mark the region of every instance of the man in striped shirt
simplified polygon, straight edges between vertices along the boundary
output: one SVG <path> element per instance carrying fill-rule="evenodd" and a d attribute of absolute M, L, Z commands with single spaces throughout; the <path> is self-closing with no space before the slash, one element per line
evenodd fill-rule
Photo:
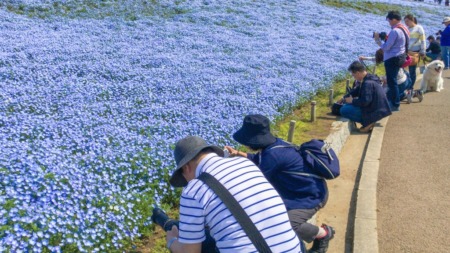
<path fill-rule="evenodd" d="M 213 176 L 231 193 L 253 222 L 270 248 L 272 252 L 301 252 L 300 242 L 291 226 L 284 203 L 277 192 L 264 176 L 257 166 L 249 160 L 242 157 L 223 158 L 223 150 L 214 145 L 207 145 L 202 138 L 195 136 L 189 136 L 177 142 L 174 153 L 177 166 L 170 179 L 171 185 L 175 187 L 184 187 L 180 201 L 180 217 L 179 230 L 175 225 L 167 234 L 168 247 L 173 253 L 181 252 L 185 253 L 201 251 L 201 243 L 206 239 L 204 226 L 208 226 L 220 252 L 257 252 L 255 247 L 240 225 L 221 200 L 206 184 L 197 179 L 201 173 L 206 172 Z"/>

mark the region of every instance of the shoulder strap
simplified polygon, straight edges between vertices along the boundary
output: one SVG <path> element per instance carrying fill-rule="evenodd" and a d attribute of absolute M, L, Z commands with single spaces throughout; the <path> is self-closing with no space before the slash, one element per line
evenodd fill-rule
<path fill-rule="evenodd" d="M 322 177 L 317 175 L 305 172 L 287 171 L 282 171 L 285 173 L 297 175 L 303 176 L 316 178 L 319 179 L 326 179 Z M 279 148 L 298 148 L 298 146 L 290 145 L 286 146 L 280 145 L 278 145 L 276 146 L 272 147 L 268 150 L 272 149 Z"/>
<path fill-rule="evenodd" d="M 400 25 L 395 28 L 399 28 L 404 33 L 405 37 L 405 52 L 408 53 L 409 41 L 409 37 L 406 32 L 402 27 L 401 25 Z"/>
<path fill-rule="evenodd" d="M 225 205 L 233 215 L 245 232 L 256 248 L 258 252 L 267 253 L 271 253 L 272 251 L 263 237 L 242 207 L 240 205 L 227 189 L 215 178 L 211 175 L 209 173 L 203 172 L 197 179 L 201 180 L 213 190 L 218 197 L 222 200 Z"/>

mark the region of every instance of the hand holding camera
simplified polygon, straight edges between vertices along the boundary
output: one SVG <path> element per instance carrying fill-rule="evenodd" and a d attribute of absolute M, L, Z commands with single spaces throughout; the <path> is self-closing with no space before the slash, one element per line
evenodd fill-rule
<path fill-rule="evenodd" d="M 386 41 L 387 37 L 387 33 L 386 32 L 382 32 L 378 33 L 379 32 L 373 32 L 373 37 L 375 40 L 382 39 L 380 40 Z"/>

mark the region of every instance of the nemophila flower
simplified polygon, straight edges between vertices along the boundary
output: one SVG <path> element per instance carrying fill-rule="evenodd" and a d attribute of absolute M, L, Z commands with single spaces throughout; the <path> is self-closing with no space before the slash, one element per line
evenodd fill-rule
<path fill-rule="evenodd" d="M 317 91 L 328 88 L 333 78 L 345 72 L 347 65 L 361 54 L 372 54 L 378 48 L 372 39 L 372 32 L 390 30 L 384 15 L 363 14 L 352 10 L 330 8 L 312 0 L 294 1 L 284 4 L 271 0 L 261 0 L 258 4 L 241 1 L 188 1 L 182 2 L 164 1 L 162 5 L 155 4 L 155 16 L 147 16 L 145 8 L 135 1 L 124 1 L 109 7 L 118 13 L 114 17 L 102 18 L 102 8 L 89 8 L 86 1 L 70 0 L 8 0 L 10 9 L 20 8 L 25 12 L 30 8 L 49 9 L 49 18 L 34 18 L 0 9 L 0 156 L 0 225 L 7 227 L 0 241 L 0 251 L 44 251 L 59 252 L 67 244 L 74 244 L 80 252 L 107 251 L 121 249 L 121 240 L 139 237 L 138 225 L 143 219 L 145 227 L 151 223 L 147 213 L 138 208 L 152 196 L 155 203 L 171 192 L 168 183 L 163 180 L 174 166 L 172 145 L 185 135 L 199 135 L 218 145 L 235 144 L 230 135 L 240 127 L 243 116 L 249 113 L 262 113 L 273 119 L 279 118 Z M 378 0 L 412 7 L 420 22 L 428 33 L 439 30 L 445 10 L 416 2 Z M 86 14 L 67 13 L 68 17 L 52 12 L 54 2 L 75 9 L 86 8 Z M 167 15 L 167 11 L 175 8 L 187 11 L 180 14 Z M 131 11 L 137 17 L 131 21 L 125 18 Z M 59 245 L 51 244 L 58 238 Z M 113 239 L 104 243 L 105 237 Z"/>

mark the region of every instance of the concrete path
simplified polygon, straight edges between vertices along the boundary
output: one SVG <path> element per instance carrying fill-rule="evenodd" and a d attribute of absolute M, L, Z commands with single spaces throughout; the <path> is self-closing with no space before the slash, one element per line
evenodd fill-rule
<path fill-rule="evenodd" d="M 378 228 L 379 252 L 386 253 L 418 252 L 437 253 L 450 252 L 450 239 L 448 235 L 448 228 L 450 221 L 450 70 L 445 70 L 444 75 L 444 91 L 426 93 L 422 103 L 414 103 L 410 105 L 402 105 L 400 111 L 390 116 L 386 129 L 382 145 L 378 182 L 378 194 L 377 198 L 378 216 Z"/>

